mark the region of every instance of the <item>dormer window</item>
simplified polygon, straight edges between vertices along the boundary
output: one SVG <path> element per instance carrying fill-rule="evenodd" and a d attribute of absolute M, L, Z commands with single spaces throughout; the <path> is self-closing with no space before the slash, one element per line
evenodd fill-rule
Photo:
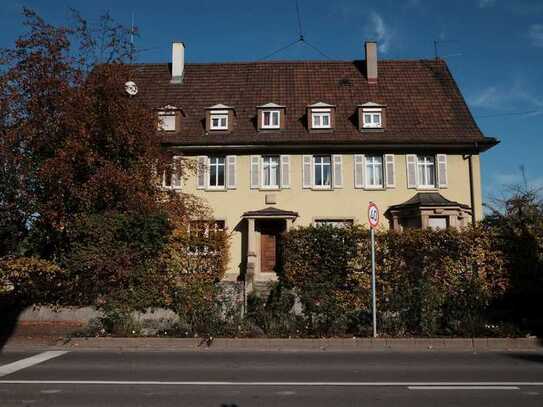
<path fill-rule="evenodd" d="M 178 125 L 179 111 L 176 107 L 172 106 L 165 106 L 158 111 L 157 129 L 160 131 L 166 131 L 173 132 L 178 130 Z"/>
<path fill-rule="evenodd" d="M 382 126 L 382 119 L 381 121 L 382 114 L 381 109 L 368 109 L 363 111 L 363 127 L 368 128 L 381 128 Z"/>
<path fill-rule="evenodd" d="M 265 129 L 279 129 L 280 127 L 280 111 L 278 110 L 263 110 L 262 113 L 262 128 Z"/>
<path fill-rule="evenodd" d="M 385 119 L 384 114 L 385 106 L 373 102 L 369 102 L 358 106 L 359 110 L 359 127 L 361 131 L 368 129 L 384 129 Z"/>
<path fill-rule="evenodd" d="M 228 112 L 226 111 L 214 111 L 216 112 L 211 112 L 210 119 L 210 129 L 213 130 L 227 130 L 228 128 Z"/>
<path fill-rule="evenodd" d="M 232 130 L 233 112 L 233 108 L 222 104 L 218 104 L 207 108 L 206 119 L 206 131 L 228 131 Z"/>
<path fill-rule="evenodd" d="M 308 116 L 310 129 L 316 129 L 314 130 L 325 129 L 329 129 L 333 128 L 334 118 L 333 116 L 335 108 L 333 105 L 330 105 L 323 102 L 319 102 L 312 105 L 308 106 Z"/>
<path fill-rule="evenodd" d="M 278 130 L 284 128 L 285 114 L 285 107 L 274 103 L 268 103 L 257 107 L 257 112 L 258 130 Z"/>

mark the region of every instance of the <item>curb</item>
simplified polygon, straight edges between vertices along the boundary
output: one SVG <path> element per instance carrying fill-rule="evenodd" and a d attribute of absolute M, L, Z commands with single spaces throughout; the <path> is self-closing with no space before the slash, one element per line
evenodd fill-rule
<path fill-rule="evenodd" d="M 27 351 L 50 350 L 88 351 L 99 350 L 130 351 L 162 351 L 239 352 L 250 351 L 319 352 L 323 351 L 336 352 L 377 351 L 427 352 L 431 351 L 452 352 L 491 352 L 524 351 L 543 351 L 543 341 L 537 338 L 380 338 L 368 338 L 292 339 L 270 338 L 255 339 L 249 338 L 218 338 L 210 340 L 195 338 L 122 338 L 100 337 L 67 339 L 56 337 L 16 337 L 6 343 L 1 351 Z"/>

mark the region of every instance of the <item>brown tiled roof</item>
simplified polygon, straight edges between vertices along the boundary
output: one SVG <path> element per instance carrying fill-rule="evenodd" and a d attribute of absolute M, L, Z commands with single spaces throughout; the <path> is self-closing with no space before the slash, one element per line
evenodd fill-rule
<path fill-rule="evenodd" d="M 460 207 L 469 209 L 469 206 L 461 203 L 449 200 L 437 192 L 424 192 L 415 194 L 412 198 L 401 204 L 390 206 L 389 209 L 390 210 L 402 209 L 416 207 L 416 208 L 423 207 Z"/>
<path fill-rule="evenodd" d="M 139 89 L 138 97 L 153 108 L 169 105 L 181 107 L 183 111 L 181 130 L 177 133 L 162 135 L 164 143 L 188 145 L 307 144 L 418 144 L 422 143 L 439 144 L 478 143 L 482 146 L 495 145 L 495 139 L 485 138 L 475 123 L 457 86 L 445 62 L 440 60 L 380 60 L 378 84 L 367 84 L 364 61 L 326 61 L 186 64 L 183 84 L 171 84 L 170 64 L 146 64 L 134 65 L 134 79 Z M 229 134 L 205 134 L 205 108 L 220 103 L 234 107 L 235 127 Z M 336 106 L 336 125 L 332 132 L 311 132 L 307 130 L 306 106 L 320 101 Z M 360 133 L 356 120 L 357 106 L 368 102 L 375 102 L 386 106 L 386 130 Z M 270 102 L 286 107 L 286 125 L 284 130 L 257 132 L 256 107 Z"/>

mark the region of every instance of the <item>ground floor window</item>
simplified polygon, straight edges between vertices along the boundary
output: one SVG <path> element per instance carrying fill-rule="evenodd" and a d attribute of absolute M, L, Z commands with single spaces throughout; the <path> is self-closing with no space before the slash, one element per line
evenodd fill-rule
<path fill-rule="evenodd" d="M 188 234 L 190 243 L 189 246 L 189 252 L 192 254 L 206 254 L 214 251 L 213 245 L 217 240 L 219 233 L 223 233 L 225 230 L 225 220 L 219 220 L 212 221 L 202 220 L 196 220 L 189 223 Z"/>
<path fill-rule="evenodd" d="M 440 230 L 447 229 L 449 225 L 449 218 L 447 217 L 429 217 L 428 222 L 428 227 L 435 230 Z"/>
<path fill-rule="evenodd" d="M 315 226 L 319 227 L 320 226 L 330 226 L 342 228 L 343 227 L 347 227 L 353 225 L 353 219 L 343 219 L 339 218 L 337 219 L 316 219 L 314 222 Z"/>

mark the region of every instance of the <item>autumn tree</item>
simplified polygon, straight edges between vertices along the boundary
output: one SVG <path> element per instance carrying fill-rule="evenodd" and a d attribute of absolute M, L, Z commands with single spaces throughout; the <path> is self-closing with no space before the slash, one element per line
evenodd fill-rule
<path fill-rule="evenodd" d="M 171 162 L 171 158 L 156 139 L 154 110 L 125 93 L 124 85 L 132 76 L 129 62 L 134 54 L 128 36 L 134 33 L 115 23 L 107 14 L 101 17 L 98 24 L 92 25 L 75 12 L 72 25 L 56 26 L 47 23 L 32 10 L 24 9 L 24 23 L 28 32 L 17 40 L 14 48 L 2 50 L 0 57 L 0 164 L 0 256 L 13 255 L 35 256 L 55 263 L 64 269 L 72 284 L 73 302 L 90 302 L 114 289 L 126 288 L 129 276 L 158 257 L 172 230 L 186 224 L 190 216 L 207 215 L 205 205 L 191 195 L 162 191 L 157 181 L 164 170 Z M 181 161 L 175 165 L 180 176 L 187 176 L 192 169 L 188 163 Z"/>

